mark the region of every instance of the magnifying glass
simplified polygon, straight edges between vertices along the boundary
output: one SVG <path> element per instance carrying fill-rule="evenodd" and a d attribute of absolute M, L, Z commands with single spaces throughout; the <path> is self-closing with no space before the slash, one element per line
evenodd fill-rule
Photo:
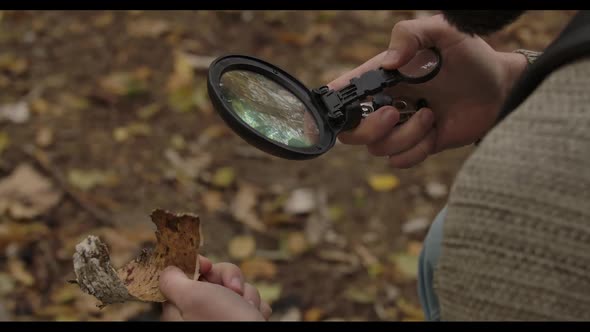
<path fill-rule="evenodd" d="M 428 105 L 425 99 L 412 100 L 401 97 L 394 97 L 380 93 L 385 89 L 400 83 L 413 84 L 423 83 L 435 77 L 441 68 L 442 60 L 439 52 L 433 48 L 420 51 L 407 65 L 395 70 L 385 70 L 381 68 L 367 72 L 358 77 L 351 79 L 348 85 L 338 90 L 333 90 L 325 86 L 310 90 L 294 77 L 274 65 L 253 57 L 242 55 L 229 55 L 218 58 L 209 66 L 208 81 L 208 93 L 215 109 L 228 126 L 247 142 L 258 149 L 278 157 L 294 160 L 312 159 L 324 154 L 334 146 L 337 136 L 341 132 L 355 128 L 363 118 L 383 106 L 392 105 L 401 111 L 400 124 L 406 121 L 421 108 Z"/>

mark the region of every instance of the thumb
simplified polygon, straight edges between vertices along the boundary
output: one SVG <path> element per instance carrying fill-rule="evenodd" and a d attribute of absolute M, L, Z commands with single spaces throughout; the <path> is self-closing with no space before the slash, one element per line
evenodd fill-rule
<path fill-rule="evenodd" d="M 168 267 L 161 273 L 159 283 L 160 289 L 164 296 L 180 310 L 181 316 L 185 320 L 264 320 L 263 316 L 256 308 L 245 301 L 242 297 L 231 290 L 222 286 L 206 282 L 195 281 L 189 278 L 179 269 L 175 267 Z"/>
<path fill-rule="evenodd" d="M 182 294 L 187 287 L 190 287 L 190 283 L 194 281 L 190 279 L 183 271 L 178 268 L 174 266 L 169 266 L 160 273 L 159 282 L 159 286 L 160 290 L 165 297 L 171 302 L 178 305 L 178 299 L 182 297 Z"/>

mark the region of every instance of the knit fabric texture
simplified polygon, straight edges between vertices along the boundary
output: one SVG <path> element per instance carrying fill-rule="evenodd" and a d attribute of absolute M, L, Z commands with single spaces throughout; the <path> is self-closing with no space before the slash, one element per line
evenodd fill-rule
<path fill-rule="evenodd" d="M 443 229 L 443 239 L 440 259 L 435 271 L 434 282 L 440 306 L 442 320 L 504 320 L 514 321 L 537 320 L 590 320 L 590 59 L 584 59 L 561 67 L 549 75 L 519 107 L 489 132 L 458 173 L 449 198 L 448 213 Z"/>

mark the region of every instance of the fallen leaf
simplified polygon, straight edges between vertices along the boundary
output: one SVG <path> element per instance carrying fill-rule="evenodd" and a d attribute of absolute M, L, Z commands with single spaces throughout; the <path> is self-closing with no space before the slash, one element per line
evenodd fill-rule
<path fill-rule="evenodd" d="M 353 191 L 354 200 L 354 204 L 356 208 L 361 208 L 365 206 L 366 205 L 367 197 L 367 193 L 364 188 L 355 188 Z"/>
<path fill-rule="evenodd" d="M 400 298 L 397 303 L 397 306 L 402 314 L 404 315 L 403 321 L 424 321 L 425 317 L 423 311 L 418 307 L 405 300 L 404 298 Z"/>
<path fill-rule="evenodd" d="M 407 246 L 407 252 L 411 255 L 415 256 L 419 256 L 421 252 L 423 244 L 421 242 L 415 241 L 410 241 Z"/>
<path fill-rule="evenodd" d="M 156 38 L 169 31 L 170 31 L 170 26 L 166 21 L 153 19 L 144 18 L 142 19 L 134 19 L 129 21 L 127 25 L 127 33 L 132 37 L 137 37 L 142 38 L 146 37 L 151 38 Z"/>
<path fill-rule="evenodd" d="M 47 113 L 50 107 L 49 103 L 44 99 L 40 98 L 35 98 L 31 103 L 30 107 L 32 111 L 36 113 L 41 114 Z"/>
<path fill-rule="evenodd" d="M 119 182 L 118 178 L 115 174 L 111 172 L 107 172 L 95 169 L 84 170 L 75 168 L 69 170 L 68 175 L 68 180 L 70 184 L 81 190 L 86 191 L 90 190 L 98 186 L 106 186 L 110 187 L 115 186 Z"/>
<path fill-rule="evenodd" d="M 29 64 L 27 60 L 21 57 L 17 57 L 14 53 L 4 53 L 0 55 L 0 71 L 7 71 L 13 74 L 18 75 L 22 74 L 27 71 Z"/>
<path fill-rule="evenodd" d="M 238 235 L 231 239 L 228 245 L 228 252 L 231 258 L 237 260 L 242 260 L 247 258 L 253 255 L 256 249 L 256 241 L 254 237 L 246 235 Z"/>
<path fill-rule="evenodd" d="M 12 244 L 28 244 L 37 241 L 50 233 L 49 229 L 44 223 L 21 223 L 5 222 L 0 224 L 0 251 L 3 251 Z"/>
<path fill-rule="evenodd" d="M 30 112 L 28 103 L 24 101 L 20 101 L 15 103 L 0 105 L 0 123 L 4 121 L 8 121 L 13 123 L 20 124 L 26 123 L 29 119 L 30 115 Z"/>
<path fill-rule="evenodd" d="M 427 194 L 432 198 L 437 199 L 443 198 L 447 195 L 448 191 L 447 187 L 445 184 L 438 182 L 428 182 L 426 185 L 425 189 Z"/>
<path fill-rule="evenodd" d="M 112 13 L 110 12 L 106 12 L 96 16 L 93 20 L 94 27 L 95 26 L 99 28 L 105 27 L 111 24 L 112 23 L 114 18 Z"/>
<path fill-rule="evenodd" d="M 101 79 L 99 82 L 100 86 L 105 92 L 118 96 L 126 96 L 130 97 L 144 94 L 148 92 L 147 84 L 144 78 L 136 73 L 126 72 L 114 72 Z"/>
<path fill-rule="evenodd" d="M 7 213 L 16 219 L 24 219 L 36 217 L 46 212 L 57 204 L 60 200 L 62 196 L 62 192 L 55 188 L 51 182 L 39 173 L 29 164 L 20 164 L 12 173 L 11 175 L 0 180 L 0 213 Z"/>
<path fill-rule="evenodd" d="M 145 120 L 146 120 L 151 118 L 161 110 L 161 106 L 158 104 L 155 103 L 148 105 L 141 108 L 137 110 L 137 115 L 140 119 Z"/>
<path fill-rule="evenodd" d="M 214 174 L 213 173 L 212 181 L 211 181 L 214 186 L 221 188 L 226 188 L 232 185 L 236 177 L 235 172 L 233 168 L 228 166 L 229 167 L 222 167 L 216 170 Z"/>
<path fill-rule="evenodd" d="M 427 230 L 430 226 L 430 221 L 426 218 L 415 218 L 405 222 L 402 226 L 402 232 L 405 234 L 414 234 L 421 233 Z"/>
<path fill-rule="evenodd" d="M 278 270 L 276 265 L 271 261 L 267 259 L 258 257 L 244 261 L 240 264 L 240 268 L 245 277 L 248 281 L 267 280 L 271 280 L 275 278 L 277 274 Z"/>
<path fill-rule="evenodd" d="M 185 177 L 190 180 L 194 180 L 198 178 L 202 171 L 209 166 L 212 161 L 212 156 L 207 153 L 202 153 L 198 155 L 185 158 L 181 157 L 177 151 L 173 149 L 166 149 L 164 153 L 166 159 L 172 164 L 173 168 L 174 175 L 177 179 Z"/>
<path fill-rule="evenodd" d="M 35 280 L 32 274 L 27 270 L 25 265 L 24 265 L 23 261 L 16 259 L 10 259 L 7 264 L 7 268 L 12 277 L 18 282 L 27 287 L 33 286 Z"/>
<path fill-rule="evenodd" d="M 225 207 L 225 201 L 223 200 L 223 196 L 221 192 L 217 191 L 208 191 L 203 194 L 201 199 L 203 204 L 208 212 L 213 213 L 219 211 Z"/>
<path fill-rule="evenodd" d="M 281 297 L 282 289 L 281 284 L 275 283 L 262 282 L 258 282 L 253 284 L 253 285 L 259 292 L 261 299 L 270 305 L 271 305 Z"/>
<path fill-rule="evenodd" d="M 91 105 L 88 99 L 83 97 L 66 92 L 64 92 L 59 95 L 59 103 L 63 106 L 69 109 L 80 111 L 87 109 Z"/>
<path fill-rule="evenodd" d="M 153 250 L 144 250 L 140 256 L 117 270 L 112 267 L 107 247 L 98 237 L 91 235 L 76 246 L 76 252 L 73 257 L 74 269 L 77 283 L 83 291 L 94 296 L 101 301 L 101 306 L 121 302 L 131 301 L 162 302 L 166 300 L 159 290 L 159 274 L 168 266 L 176 266 L 186 273 L 189 277 L 196 280 L 199 276 L 198 253 L 202 243 L 200 220 L 197 216 L 186 214 L 177 215 L 163 210 L 155 210 L 151 215 L 152 221 L 157 227 L 157 244 Z"/>
<path fill-rule="evenodd" d="M 190 111 L 196 104 L 195 100 L 198 93 L 197 84 L 195 81 L 192 65 L 185 53 L 176 51 L 175 56 L 174 69 L 167 82 L 168 103 L 174 110 L 182 112 Z M 206 85 L 204 90 L 206 91 Z"/>
<path fill-rule="evenodd" d="M 301 311 L 299 308 L 295 307 L 291 307 L 284 314 L 283 313 L 279 319 L 279 321 L 286 321 L 290 322 L 301 321 L 302 317 Z"/>
<path fill-rule="evenodd" d="M 314 307 L 305 311 L 304 316 L 304 321 L 308 321 L 313 322 L 322 320 L 325 314 L 324 310 L 320 308 Z"/>
<path fill-rule="evenodd" d="M 8 147 L 10 142 L 9 137 L 7 133 L 3 131 L 0 131 L 0 156 L 4 150 Z"/>
<path fill-rule="evenodd" d="M 393 175 L 389 174 L 373 174 L 368 177 L 368 182 L 372 189 L 379 192 L 383 192 L 390 191 L 398 187 L 399 183 L 399 179 Z"/>
<path fill-rule="evenodd" d="M 183 136 L 179 134 L 173 134 L 171 137 L 170 142 L 173 148 L 177 150 L 181 150 L 185 148 L 186 146 L 186 142 Z"/>
<path fill-rule="evenodd" d="M 37 132 L 36 136 L 35 141 L 37 145 L 43 148 L 49 147 L 53 143 L 54 135 L 53 131 L 51 128 L 47 127 L 41 127 Z M 1 152 L 1 147 L 0 150 Z"/>
<path fill-rule="evenodd" d="M 73 284 L 67 283 L 58 288 L 51 292 L 50 297 L 51 302 L 58 304 L 66 304 L 74 302 L 79 295 L 80 297 L 79 287 Z"/>
<path fill-rule="evenodd" d="M 390 256 L 390 261 L 395 264 L 396 270 L 400 272 L 404 277 L 414 279 L 417 277 L 419 260 L 419 256 L 412 255 L 405 253 L 398 253 Z"/>
<path fill-rule="evenodd" d="M 367 304 L 374 303 L 377 296 L 377 286 L 370 284 L 363 287 L 352 285 L 347 287 L 343 295 L 349 300 L 353 302 L 363 304 Z"/>
<path fill-rule="evenodd" d="M 309 247 L 304 232 L 289 232 L 284 239 L 282 245 L 287 251 L 291 256 L 298 256 L 305 252 Z"/>
<path fill-rule="evenodd" d="M 186 56 L 186 61 L 191 65 L 193 69 L 198 70 L 208 70 L 210 65 L 216 58 L 215 56 L 207 56 L 191 54 L 184 54 L 185 58 Z"/>
<path fill-rule="evenodd" d="M 328 209 L 328 213 L 329 217 L 332 222 L 337 222 L 341 220 L 344 216 L 344 212 L 345 213 L 343 208 L 339 206 L 329 206 Z"/>
<path fill-rule="evenodd" d="M 253 229 L 261 232 L 265 232 L 267 228 L 265 224 L 260 220 L 256 212 L 255 208 L 258 203 L 259 190 L 252 185 L 245 183 L 239 184 L 239 189 L 231 204 L 230 209 L 233 216 L 236 220 Z"/>
<path fill-rule="evenodd" d="M 290 196 L 287 199 L 284 206 L 284 212 L 291 214 L 304 214 L 312 212 L 316 205 L 315 193 L 313 189 L 305 188 L 300 188 L 291 192 Z"/>
<path fill-rule="evenodd" d="M 2 272 L 0 272 L 0 297 L 3 297 L 13 291 L 15 287 L 15 280 L 13 277 L 6 273 Z"/>
<path fill-rule="evenodd" d="M 386 306 L 378 302 L 377 301 L 374 305 L 374 309 L 376 314 L 379 318 L 380 320 L 385 321 L 397 321 L 398 319 L 399 313 L 398 309 L 394 306 Z"/>
<path fill-rule="evenodd" d="M 151 134 L 151 128 L 148 124 L 144 123 L 131 123 L 126 126 L 118 127 L 114 129 L 113 134 L 113 138 L 118 142 L 122 142 L 127 140 L 132 137 L 143 136 L 147 136 Z"/>
<path fill-rule="evenodd" d="M 100 320 L 103 321 L 128 321 L 133 318 L 139 315 L 152 309 L 148 303 L 134 302 L 132 303 L 128 303 L 124 306 L 117 308 L 114 307 L 110 310 L 104 313 L 103 314 Z"/>

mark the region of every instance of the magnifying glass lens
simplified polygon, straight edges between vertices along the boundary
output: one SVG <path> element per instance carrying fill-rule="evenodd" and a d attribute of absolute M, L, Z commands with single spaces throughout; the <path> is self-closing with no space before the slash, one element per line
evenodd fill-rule
<path fill-rule="evenodd" d="M 267 138 L 291 147 L 309 147 L 318 143 L 320 134 L 317 123 L 312 114 L 298 97 L 274 81 L 260 74 L 245 70 L 231 70 L 222 74 L 219 83 L 221 96 L 230 107 L 232 112 L 254 130 Z"/>
<path fill-rule="evenodd" d="M 403 66 L 398 69 L 401 74 L 409 78 L 419 78 L 427 76 L 439 66 L 439 62 L 440 60 L 436 53 L 430 49 L 426 49 L 418 52 L 414 58 L 410 62 Z"/>

